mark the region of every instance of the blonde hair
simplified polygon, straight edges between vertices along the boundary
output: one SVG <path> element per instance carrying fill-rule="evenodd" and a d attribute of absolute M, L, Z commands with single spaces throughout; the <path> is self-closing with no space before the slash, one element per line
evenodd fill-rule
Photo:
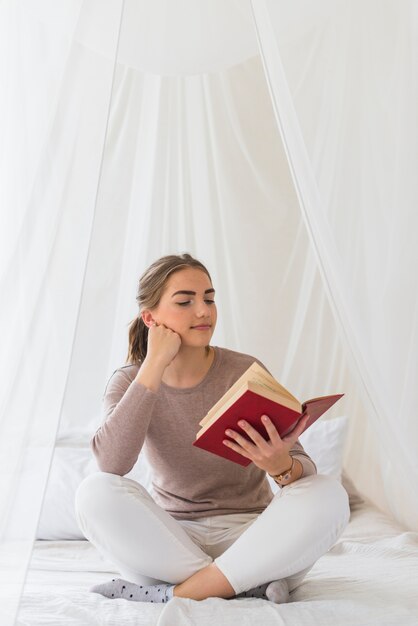
<path fill-rule="evenodd" d="M 139 312 L 137 317 L 130 322 L 129 333 L 129 347 L 126 362 L 128 364 L 137 364 L 145 359 L 147 352 L 148 328 L 143 321 L 141 317 L 142 310 L 155 308 L 159 303 L 169 277 L 175 272 L 188 267 L 199 269 L 206 273 L 212 283 L 211 277 L 206 267 L 200 262 L 187 253 L 179 255 L 168 255 L 160 258 L 150 265 L 148 269 L 140 276 L 136 300 L 139 307 Z"/>

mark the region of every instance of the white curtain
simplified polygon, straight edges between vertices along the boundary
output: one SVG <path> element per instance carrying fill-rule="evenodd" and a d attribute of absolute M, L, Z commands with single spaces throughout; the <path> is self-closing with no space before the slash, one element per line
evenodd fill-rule
<path fill-rule="evenodd" d="M 408 489 L 416 475 L 417 428 L 413 413 L 416 333 L 416 251 L 413 246 L 412 198 L 417 198 L 411 157 L 416 147 L 414 54 L 416 19 L 408 2 L 398 12 L 391 3 L 378 6 L 372 1 L 332 10 L 332 3 L 276 3 L 229 1 L 138 2 L 131 0 L 40 2 L 18 1 L 2 5 L 2 45 L 11 62 L 1 67 L 7 89 L 1 93 L 0 191 L 2 219 L 0 329 L 2 333 L 0 433 L 1 583 L 8 581 L 9 616 L 15 611 L 35 532 L 55 439 L 85 444 L 100 422 L 101 397 L 109 374 L 126 360 L 128 323 L 136 313 L 136 284 L 141 271 L 161 254 L 189 251 L 209 266 L 219 297 L 219 323 L 213 342 L 258 356 L 299 399 L 343 391 L 346 397 L 328 415 L 348 414 L 351 422 L 345 468 L 360 490 L 412 529 L 416 523 L 416 502 Z M 395 103 L 376 99 L 387 89 Z"/>
<path fill-rule="evenodd" d="M 2 78 L 0 163 L 2 227 L 1 231 L 0 318 L 1 337 L 0 372 L 2 383 L 0 390 L 0 612 L 2 624 L 13 624 L 27 564 L 30 557 L 59 422 L 68 387 L 68 378 L 72 363 L 90 245 L 110 102 L 122 2 L 107 2 L 100 10 L 100 27 L 114 58 L 95 55 L 77 43 L 78 31 L 89 16 L 88 8 L 80 2 L 69 2 L 60 10 L 56 3 L 7 2 L 1 6 Z"/>
<path fill-rule="evenodd" d="M 363 432 L 363 415 L 351 414 L 351 443 L 345 463 L 366 491 L 378 498 L 374 485 L 376 472 L 381 475 L 383 491 L 380 499 L 398 520 L 411 529 L 418 528 L 418 421 L 416 417 L 418 366 L 418 249 L 416 242 L 418 184 L 413 156 L 418 152 L 418 129 L 416 118 L 418 95 L 418 6 L 416 2 L 338 1 L 323 3 L 321 12 L 300 10 L 307 4 L 252 0 L 261 52 L 277 121 L 288 158 L 303 217 L 345 350 L 363 395 L 369 426 L 368 433 Z M 372 464 L 366 450 L 372 438 L 377 442 L 378 462 Z M 282 35 L 283 22 L 301 26 L 291 37 Z"/>

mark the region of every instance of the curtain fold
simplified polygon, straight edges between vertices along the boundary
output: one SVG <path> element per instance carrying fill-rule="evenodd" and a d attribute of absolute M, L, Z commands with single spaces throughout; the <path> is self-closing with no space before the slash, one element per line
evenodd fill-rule
<path fill-rule="evenodd" d="M 410 168 L 410 156 L 418 146 L 418 136 L 415 111 L 408 103 L 417 101 L 416 11 L 413 3 L 407 2 L 400 7 L 389 3 L 336 3 L 327 16 L 291 42 L 281 42 L 279 30 L 289 11 L 294 15 L 299 6 L 260 0 L 251 0 L 263 62 L 278 125 L 287 154 L 302 214 L 328 297 L 355 376 L 361 389 L 372 433 L 378 444 L 378 467 L 371 466 L 365 449 L 360 456 L 362 432 L 360 419 L 351 419 L 351 458 L 347 458 L 348 467 L 356 467 L 367 490 L 373 494 L 374 471 L 381 473 L 387 505 L 398 520 L 411 529 L 417 529 L 418 499 L 414 487 L 418 478 L 417 448 L 418 424 L 412 415 L 417 399 L 416 386 L 410 383 L 416 378 L 418 363 L 410 358 L 418 348 L 416 330 L 416 305 L 418 293 L 418 252 L 414 242 L 414 203 L 417 197 L 417 181 Z"/>
<path fill-rule="evenodd" d="M 2 214 L 18 217 L 3 233 L 7 244 L 2 258 L 0 324 L 2 339 L 0 362 L 1 391 L 0 402 L 0 560 L 2 624 L 13 624 L 36 530 L 67 384 L 84 284 L 86 262 L 88 257 L 114 71 L 114 63 L 122 5 L 120 1 L 108 2 L 101 12 L 103 27 L 114 50 L 113 62 L 95 56 L 74 41 L 79 23 L 86 19 L 82 6 L 61 40 L 48 31 L 25 3 L 9 3 L 6 25 L 12 30 L 9 36 L 10 65 L 6 90 L 10 99 L 5 105 L 1 120 L 7 120 L 2 147 Z M 46 108 L 38 122 L 34 115 L 42 106 Z M 13 193 L 22 184 L 25 193 Z"/>

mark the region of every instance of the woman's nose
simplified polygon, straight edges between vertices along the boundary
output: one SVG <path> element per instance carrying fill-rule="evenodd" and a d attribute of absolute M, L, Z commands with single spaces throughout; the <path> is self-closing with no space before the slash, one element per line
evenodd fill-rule
<path fill-rule="evenodd" d="M 197 314 L 199 317 L 208 316 L 210 315 L 210 306 L 206 303 L 200 303 L 198 306 L 197 310 Z"/>

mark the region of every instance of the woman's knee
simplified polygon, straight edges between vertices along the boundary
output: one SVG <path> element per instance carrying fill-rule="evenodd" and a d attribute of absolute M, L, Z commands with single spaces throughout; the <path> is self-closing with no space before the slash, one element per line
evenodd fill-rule
<path fill-rule="evenodd" d="M 80 484 L 76 491 L 74 504 L 77 512 L 86 515 L 91 511 L 95 515 L 99 510 L 105 514 L 108 510 L 114 511 L 118 506 L 118 503 L 128 495 L 133 495 L 140 501 L 151 498 L 144 486 L 133 480 L 119 475 L 105 472 L 96 472 L 86 477 Z"/>
<path fill-rule="evenodd" d="M 328 502 L 333 502 L 337 505 L 337 509 L 341 511 L 342 513 L 349 514 L 349 498 L 347 492 L 339 480 L 331 476 L 320 474 L 318 474 L 317 477 L 322 483 Z"/>
<path fill-rule="evenodd" d="M 121 477 L 117 475 L 103 472 L 96 472 L 89 475 L 81 482 L 76 491 L 75 496 L 75 505 L 76 511 L 86 513 L 89 509 L 96 507 L 99 501 L 103 504 L 110 499 L 110 495 L 114 487 L 119 481 Z"/>
<path fill-rule="evenodd" d="M 317 512 L 320 517 L 323 514 L 335 524 L 342 528 L 346 526 L 350 517 L 349 499 L 346 491 L 340 482 L 335 478 L 331 476 L 322 474 L 316 474 L 303 478 L 283 488 L 289 490 L 289 495 L 295 494 L 300 492 L 306 502 L 310 506 L 311 512 Z"/>
<path fill-rule="evenodd" d="M 317 489 L 318 504 L 331 514 L 335 523 L 339 526 L 341 530 L 348 524 L 350 516 L 349 499 L 348 494 L 339 480 L 331 476 L 322 474 L 316 474 L 314 478 Z"/>
<path fill-rule="evenodd" d="M 114 474 L 107 474 L 103 472 L 96 472 L 93 474 L 89 474 L 79 485 L 75 493 L 75 506 L 77 510 L 85 509 L 93 499 L 94 499 L 100 494 L 107 491 L 110 485 L 117 476 Z"/>

